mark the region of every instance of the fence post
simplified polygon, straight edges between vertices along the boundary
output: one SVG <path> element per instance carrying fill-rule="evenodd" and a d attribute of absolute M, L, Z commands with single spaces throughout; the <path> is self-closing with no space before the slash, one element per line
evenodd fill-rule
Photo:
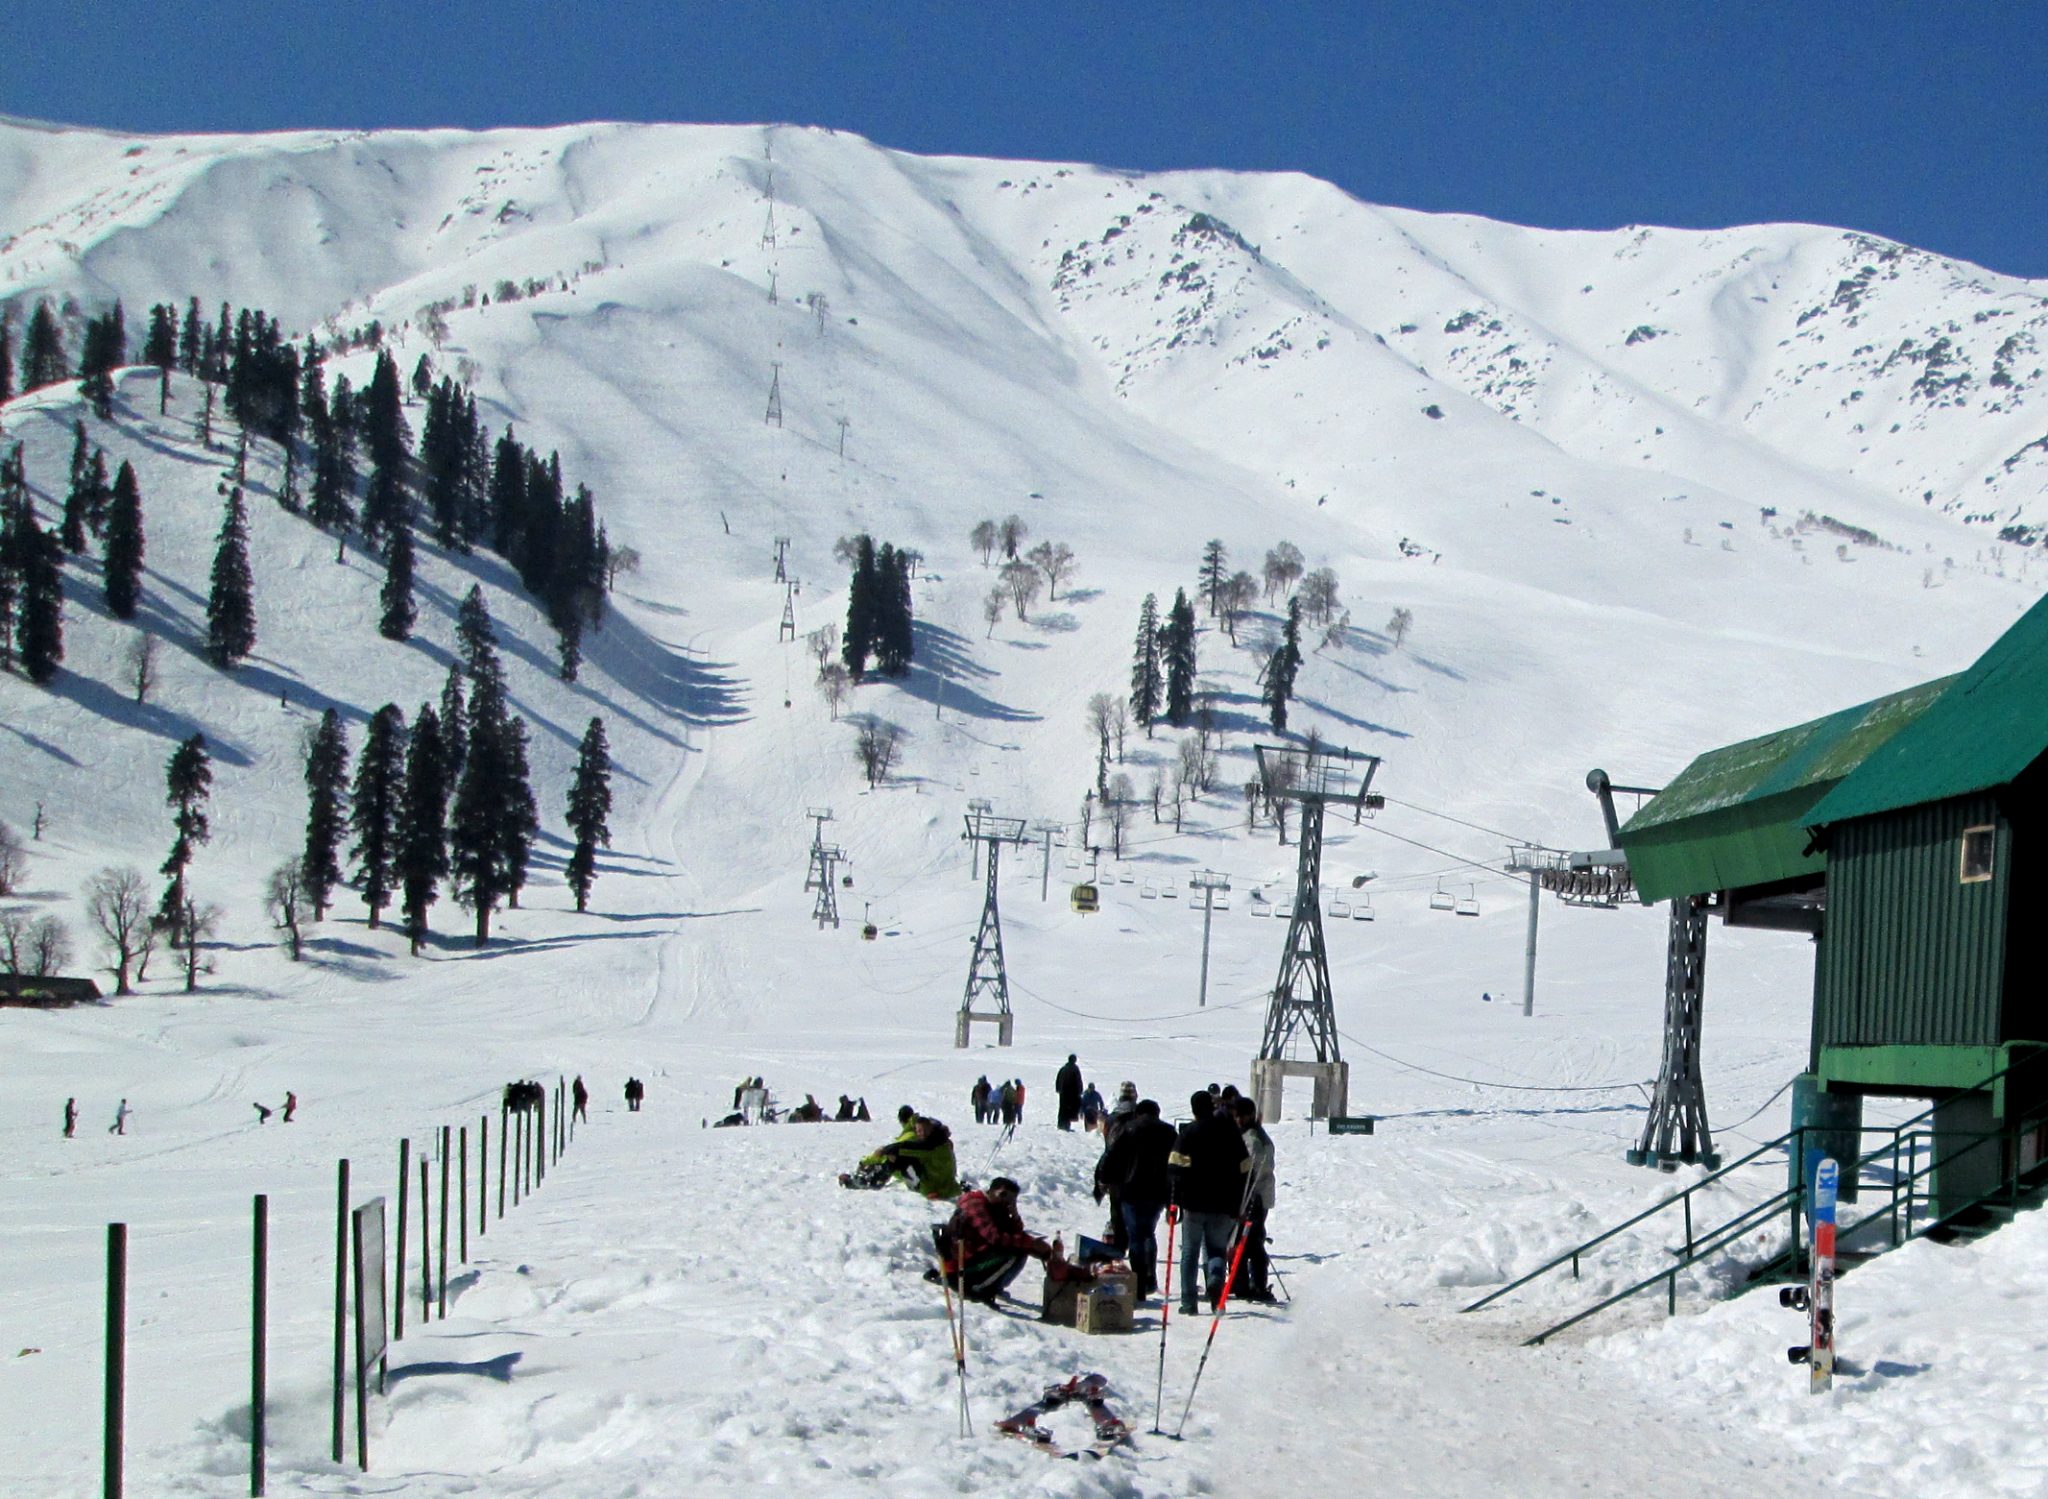
<path fill-rule="evenodd" d="M 396 1263 L 398 1270 L 396 1281 L 398 1293 L 394 1298 L 394 1341 L 402 1339 L 404 1323 L 404 1274 L 407 1261 L 408 1211 L 410 1180 L 410 1143 L 408 1138 L 400 1141 L 398 1190 L 396 1196 Z M 422 1235 L 426 1231 L 422 1222 Z"/>
<path fill-rule="evenodd" d="M 332 1460 L 338 1464 L 343 1461 L 344 1441 L 344 1393 L 349 1252 L 348 1213 L 350 1162 L 345 1157 L 338 1162 L 338 1185 L 334 1322 L 332 1433 Z"/>
<path fill-rule="evenodd" d="M 500 1220 L 505 1216 L 506 1206 L 507 1154 L 510 1141 L 510 1118 L 508 1110 L 501 1104 L 501 1118 L 498 1185 L 498 1207 Z"/>
<path fill-rule="evenodd" d="M 526 1168 L 526 1121 L 530 1114 L 530 1109 L 522 1108 L 513 1112 L 510 1119 L 510 1126 L 515 1136 L 513 1143 L 512 1206 L 519 1206 Z M 504 1216 L 501 1204 L 501 1218 Z"/>
<path fill-rule="evenodd" d="M 478 1233 L 480 1238 L 486 1232 L 488 1219 L 489 1179 L 488 1167 L 489 1159 L 488 1112 L 480 1115 L 478 1195 Z"/>
<path fill-rule="evenodd" d="M 252 1289 L 251 1405 L 251 1495 L 265 1495 L 265 1434 L 267 1403 L 267 1194 L 255 1194 L 253 1202 L 252 1229 L 253 1282 Z"/>
<path fill-rule="evenodd" d="M 123 1491 L 123 1463 L 125 1407 L 125 1318 L 127 1251 L 127 1226 L 123 1223 L 108 1224 L 107 1255 L 103 1453 L 103 1492 L 106 1499 L 119 1499 Z"/>
<path fill-rule="evenodd" d="M 468 1133 L 466 1124 L 459 1130 L 461 1163 L 459 1197 L 460 1201 L 459 1226 L 459 1239 L 461 1262 L 466 1265 L 468 1261 L 468 1200 L 469 1164 Z"/>
<path fill-rule="evenodd" d="M 547 1161 L 546 1146 L 549 1121 L 548 1101 L 544 1091 L 537 1102 L 538 1116 L 536 1121 L 534 1161 L 534 1186 L 545 1179 Z"/>
<path fill-rule="evenodd" d="M 441 1129 L 440 1148 L 440 1180 L 438 1262 L 438 1318 L 445 1320 L 447 1305 L 447 1267 L 449 1255 L 449 1196 L 451 1163 L 450 1156 L 451 1134 L 449 1126 L 443 1125 Z"/>
<path fill-rule="evenodd" d="M 423 1156 L 419 1162 L 419 1179 L 422 1305 L 421 1321 L 423 1326 L 432 1317 L 431 1245 L 429 1238 L 430 1208 L 430 1194 L 429 1163 Z"/>

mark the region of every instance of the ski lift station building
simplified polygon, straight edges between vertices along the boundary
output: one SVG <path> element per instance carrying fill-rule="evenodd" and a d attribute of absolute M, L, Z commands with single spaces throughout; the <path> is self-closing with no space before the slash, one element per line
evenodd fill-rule
<path fill-rule="evenodd" d="M 1792 1122 L 1842 1130 L 1832 1154 L 1853 1156 L 1865 1096 L 1921 1098 L 1935 1104 L 1936 1212 L 1974 1200 L 2043 1157 L 2043 1102 L 2048 1099 L 2048 1042 L 2048 923 L 2040 918 L 2048 888 L 2048 598 L 2035 604 L 1966 671 L 1757 738 L 1704 752 L 1621 828 L 1619 840 L 1644 902 L 1700 900 L 1729 924 L 1809 932 L 1815 945 L 1810 1051 Z"/>

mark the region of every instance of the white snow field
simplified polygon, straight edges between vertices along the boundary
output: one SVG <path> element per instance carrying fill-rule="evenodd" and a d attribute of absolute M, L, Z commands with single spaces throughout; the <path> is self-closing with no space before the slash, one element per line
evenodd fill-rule
<path fill-rule="evenodd" d="M 436 1495 L 926 1494 L 1237 1495 L 1269 1490 L 1747 1495 L 1797 1484 L 1955 1496 L 2043 1491 L 2048 1328 L 2038 1215 L 1965 1249 L 1916 1244 L 1843 1280 L 1839 1386 L 1820 1400 L 1782 1354 L 1805 1330 L 1769 1293 L 1726 1299 L 1738 1266 L 1683 1278 L 1676 1317 L 1653 1295 L 1536 1349 L 1521 1339 L 1665 1260 L 1655 1232 L 1469 1317 L 1456 1308 L 1693 1179 L 1625 1166 L 1659 1056 L 1664 913 L 1544 908 L 1535 1014 L 1520 1013 L 1525 894 L 1499 867 L 1509 838 L 1586 848 L 1603 840 L 1585 771 L 1659 785 L 1697 752 L 1962 668 L 2037 597 L 2025 541 L 2048 517 L 2043 287 L 1815 226 L 1568 235 L 1370 207 L 1311 179 L 906 157 L 826 130 L 593 125 L 542 131 L 150 138 L 0 121 L 0 292 L 21 322 L 37 296 L 125 304 L 132 338 L 154 300 L 261 306 L 298 336 L 381 323 L 404 371 L 424 352 L 596 495 L 612 541 L 642 553 L 574 685 L 555 679 L 550 632 L 502 562 L 421 546 L 422 623 L 406 645 L 375 634 L 379 564 L 276 507 L 277 452 L 251 453 L 258 654 L 225 676 L 198 653 L 224 449 L 196 443 L 197 384 L 131 369 L 104 424 L 64 384 L 0 407 L 47 521 L 61 502 L 73 420 L 141 475 L 150 555 L 141 625 L 168 646 L 153 701 L 133 704 L 92 558 L 67 563 L 66 668 L 48 689 L 0 675 L 0 818 L 33 840 L 20 904 L 71 922 L 80 972 L 97 963 L 76 893 L 104 865 L 155 870 L 170 842 L 163 763 L 195 731 L 215 748 L 214 830 L 191 879 L 228 917 L 196 994 L 160 958 L 135 997 L 51 1013 L 0 1010 L 0 1491 L 33 1499 L 97 1488 L 104 1224 L 130 1225 L 128 1492 L 246 1493 L 249 1200 L 272 1198 L 271 1492 Z M 1052 1128 L 1052 1072 L 1070 1050 L 1107 1094 L 1125 1077 L 1176 1113 L 1204 1082 L 1245 1082 L 1285 929 L 1248 898 L 1290 892 L 1295 850 L 1243 815 L 1276 603 L 1230 640 L 1204 617 L 1200 673 L 1223 730 L 1221 772 L 1178 831 L 1141 806 L 1093 916 L 1074 912 L 1091 693 L 1125 691 L 1140 599 L 1189 588 L 1209 537 L 1249 572 L 1282 539 L 1339 576 L 1352 628 L 1306 661 L 1289 729 L 1383 757 L 1377 818 L 1330 821 L 1324 879 L 1377 920 L 1331 919 L 1331 959 L 1354 1110 L 1382 1116 L 1374 1136 L 1326 1137 L 1289 1096 L 1272 1233 L 1291 1304 L 1226 1316 L 1180 1441 L 1176 1430 L 1208 1325 L 1174 1322 L 1161 1369 L 1155 1310 L 1124 1339 L 971 1315 L 966 1438 L 941 1304 L 918 1274 L 932 1204 L 835 1184 L 906 1102 L 950 1122 L 966 1175 L 1015 1174 L 1034 1230 L 1094 1233 L 1090 1138 Z M 299 736 L 331 704 L 357 744 L 373 711 L 436 696 L 472 580 L 496 616 L 547 826 L 532 884 L 479 951 L 451 900 L 423 959 L 343 898 L 294 964 L 260 914 L 262 880 L 303 838 Z M 594 1115 L 532 1201 L 473 1242 L 445 1319 L 420 1330 L 416 1289 L 365 1475 L 327 1458 L 335 1160 L 352 1160 L 356 1200 L 395 1189 L 397 1142 L 490 1116 L 505 1080 L 582 1075 Z M 1704 1060 L 1718 1142 L 1731 1156 L 1779 1133 L 1806 1048 L 1811 952 L 1790 937 L 1712 932 Z M 921 551 L 916 667 L 829 715 L 802 634 L 845 613 L 835 539 L 856 529 Z M 1017 1045 L 950 1044 L 982 896 L 961 819 L 970 799 L 1067 828 L 1067 846 L 1007 852 L 1001 888 Z M 1137 1439 L 1101 1463 L 1063 1463 L 992 1435 L 993 1421 L 1079 1369 L 1106 1372 Z M 1061 595 L 988 627 L 974 522 L 1013 513 L 1080 559 Z M 586 915 L 563 887 L 563 795 L 590 716 L 605 718 L 616 765 L 612 844 Z M 874 1125 L 707 1130 L 752 1072 L 787 1102 L 864 1095 Z M 805 808 L 829 806 L 853 872 L 837 930 L 811 922 Z M 1013 1143 L 968 1120 L 979 1074 L 1022 1076 L 1033 1096 Z M 871 791 L 854 763 L 850 714 L 908 730 L 900 765 Z M 1192 872 L 1229 873 L 1202 1007 Z M 1181 736 L 1163 727 L 1114 764 L 1141 796 Z M 780 642 L 775 537 L 789 537 L 798 641 Z M 1430 909 L 1437 890 L 1478 902 L 1477 919 Z M 291 1088 L 298 1120 L 254 1122 Z M 784 423 L 762 420 L 778 361 Z"/>

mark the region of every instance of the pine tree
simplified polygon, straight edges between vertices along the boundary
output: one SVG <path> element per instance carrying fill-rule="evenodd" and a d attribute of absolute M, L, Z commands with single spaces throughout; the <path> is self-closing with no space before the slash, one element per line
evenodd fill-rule
<path fill-rule="evenodd" d="M 400 844 L 406 746 L 406 729 L 402 711 L 388 702 L 373 715 L 357 763 L 348 822 L 355 838 L 351 851 L 355 866 L 355 881 L 370 912 L 368 926 L 378 928 L 383 908 L 390 902 Z"/>
<path fill-rule="evenodd" d="M 1269 659 L 1261 698 L 1268 706 L 1270 724 L 1277 733 L 1286 730 L 1288 704 L 1292 697 L 1295 679 L 1301 664 L 1300 633 L 1301 605 L 1298 597 L 1290 597 L 1282 642 Z"/>
<path fill-rule="evenodd" d="M 60 382 L 67 377 L 69 363 L 64 350 L 61 331 L 47 300 L 39 300 L 31 317 L 23 340 L 21 381 L 23 393 Z"/>
<path fill-rule="evenodd" d="M 347 529 L 354 521 L 353 495 L 356 478 L 356 464 L 352 426 L 345 416 L 346 379 L 337 382 L 336 399 L 332 406 L 325 402 L 309 407 L 313 449 L 313 476 L 308 516 L 315 526 L 336 533 Z"/>
<path fill-rule="evenodd" d="M 80 392 L 103 422 L 112 418 L 113 372 L 126 362 L 126 329 L 121 303 L 117 300 L 109 312 L 89 320 L 86 326 L 79 370 Z"/>
<path fill-rule="evenodd" d="M 124 459 L 113 483 L 103 562 L 105 598 L 109 611 L 120 620 L 133 619 L 139 603 L 145 547 L 139 487 L 132 465 Z"/>
<path fill-rule="evenodd" d="M 15 393 L 15 373 L 13 349 L 13 319 L 10 311 L 0 315 L 0 404 L 4 404 L 12 399 Z"/>
<path fill-rule="evenodd" d="M 528 754 L 528 730 L 524 718 L 513 716 L 503 723 L 509 773 L 506 785 L 505 814 L 502 829 L 508 905 L 516 910 L 527 876 L 533 844 L 539 832 L 539 810 L 537 800 L 532 790 Z"/>
<path fill-rule="evenodd" d="M 55 675 L 64 657 L 62 610 L 63 604 L 61 550 L 58 539 L 42 531 L 28 512 L 17 542 L 21 596 L 17 637 L 21 667 L 29 679 L 39 685 L 48 683 Z"/>
<path fill-rule="evenodd" d="M 1142 603 L 1134 651 L 1130 703 L 1132 715 L 1151 738 L 1153 724 L 1159 715 L 1163 690 L 1161 666 L 1161 645 L 1157 614 L 1156 594 L 1148 593 Z"/>
<path fill-rule="evenodd" d="M 1228 577 L 1227 558 L 1223 542 L 1219 539 L 1212 539 L 1205 546 L 1202 558 L 1200 592 L 1207 602 L 1209 615 L 1214 618 L 1221 612 L 1223 589 Z"/>
<path fill-rule="evenodd" d="M 450 864 L 458 898 L 476 914 L 475 944 L 487 944 L 491 917 L 500 901 L 512 897 L 523 882 L 525 866 L 537 824 L 537 810 L 525 779 L 524 724 L 507 713 L 502 679 L 492 653 L 484 671 L 472 673 L 468 748 L 450 819 Z"/>
<path fill-rule="evenodd" d="M 447 736 L 431 705 L 422 703 L 413 725 L 408 750 L 396 871 L 401 890 L 401 905 L 411 953 L 416 956 L 422 951 L 428 930 L 428 911 L 438 898 L 438 885 L 448 872 L 446 811 L 450 785 L 447 758 Z"/>
<path fill-rule="evenodd" d="M 301 861 L 303 886 L 312 903 L 315 921 L 323 920 L 335 885 L 341 883 L 340 844 L 346 821 L 348 754 L 345 730 L 335 709 L 329 708 L 308 742 L 305 764 L 308 810 L 305 845 Z"/>
<path fill-rule="evenodd" d="M 178 331 L 176 310 L 168 303 L 158 303 L 151 307 L 149 328 L 145 340 L 142 357 L 144 362 L 166 373 L 178 368 Z"/>
<path fill-rule="evenodd" d="M 610 761 L 603 719 L 593 716 L 583 737 L 566 809 L 567 821 L 576 841 L 566 868 L 566 880 L 575 894 L 577 912 L 585 912 L 596 869 L 596 852 L 609 841 L 608 815 L 611 807 Z"/>
<path fill-rule="evenodd" d="M 402 411 L 402 393 L 396 365 L 388 351 L 380 352 L 366 396 L 365 432 L 372 470 L 363 513 L 363 529 L 372 539 L 385 535 L 406 524 L 408 507 L 407 472 L 410 442 Z"/>
<path fill-rule="evenodd" d="M 465 758 L 469 728 L 469 717 L 464 697 L 462 666 L 457 662 L 450 665 L 441 694 L 439 716 L 448 786 L 452 788 L 459 779 Z"/>
<path fill-rule="evenodd" d="M 875 546 L 870 535 L 862 534 L 857 538 L 855 559 L 850 580 L 847 616 L 841 651 L 843 661 L 856 685 L 864 679 L 870 657 L 876 648 L 877 622 Z"/>
<path fill-rule="evenodd" d="M 190 297 L 181 328 L 178 356 L 180 369 L 190 376 L 203 377 L 205 369 L 205 331 L 201 317 L 198 298 Z"/>
<path fill-rule="evenodd" d="M 10 669 L 14 663 L 14 642 L 23 579 L 28 567 L 26 533 L 36 527 L 28 494 L 22 445 L 18 442 L 0 462 L 0 669 Z"/>
<path fill-rule="evenodd" d="M 885 676 L 900 677 L 907 674 L 914 651 L 914 625 L 908 554 L 885 542 L 877 554 L 874 578 L 873 611 L 877 667 Z"/>
<path fill-rule="evenodd" d="M 498 656 L 494 626 L 480 586 L 474 583 L 457 610 L 457 655 L 471 687 L 471 712 L 472 738 L 476 726 L 482 721 L 478 700 L 486 683 L 495 688 L 498 700 L 502 702 L 504 690 L 503 672 Z"/>
<path fill-rule="evenodd" d="M 65 549 L 74 554 L 84 553 L 86 545 L 87 519 L 93 508 L 93 496 L 91 490 L 91 449 L 84 421 L 78 419 L 74 424 L 74 441 L 69 468 L 69 484 L 62 516 L 61 537 Z"/>
<path fill-rule="evenodd" d="M 212 569 L 207 611 L 208 635 L 207 656 L 219 670 L 232 670 L 253 650 L 257 640 L 252 578 L 247 550 L 247 523 L 241 488 L 235 485 L 229 492 Z"/>
<path fill-rule="evenodd" d="M 387 551 L 386 574 L 380 596 L 382 609 L 378 630 L 386 639 L 405 642 L 410 636 L 417 614 L 414 592 L 414 550 L 410 527 L 401 523 L 393 530 Z"/>
<path fill-rule="evenodd" d="M 1178 590 L 1161 637 L 1161 653 L 1164 659 L 1165 675 L 1166 717 L 1174 727 L 1184 727 L 1192 711 L 1194 684 L 1197 670 L 1194 614 L 1184 590 Z"/>
<path fill-rule="evenodd" d="M 173 752 L 166 769 L 166 804 L 172 808 L 176 837 L 160 873 L 170 877 L 152 924 L 170 935 L 173 946 L 181 944 L 189 902 L 186 889 L 186 871 L 197 848 L 210 840 L 210 825 L 205 809 L 210 793 L 212 776 L 205 736 L 196 732 Z"/>

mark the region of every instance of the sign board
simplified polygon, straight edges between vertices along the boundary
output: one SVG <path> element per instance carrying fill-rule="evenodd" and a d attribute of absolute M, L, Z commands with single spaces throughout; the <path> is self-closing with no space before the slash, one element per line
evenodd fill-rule
<path fill-rule="evenodd" d="M 1326 1121 L 1326 1132 L 1331 1135 L 1354 1134 L 1374 1134 L 1376 1116 L 1331 1116 Z"/>
<path fill-rule="evenodd" d="M 386 1302 L 384 1198 L 379 1197 L 353 1210 L 356 1310 L 356 1355 L 359 1368 L 367 1370 L 386 1355 L 388 1320 Z"/>

